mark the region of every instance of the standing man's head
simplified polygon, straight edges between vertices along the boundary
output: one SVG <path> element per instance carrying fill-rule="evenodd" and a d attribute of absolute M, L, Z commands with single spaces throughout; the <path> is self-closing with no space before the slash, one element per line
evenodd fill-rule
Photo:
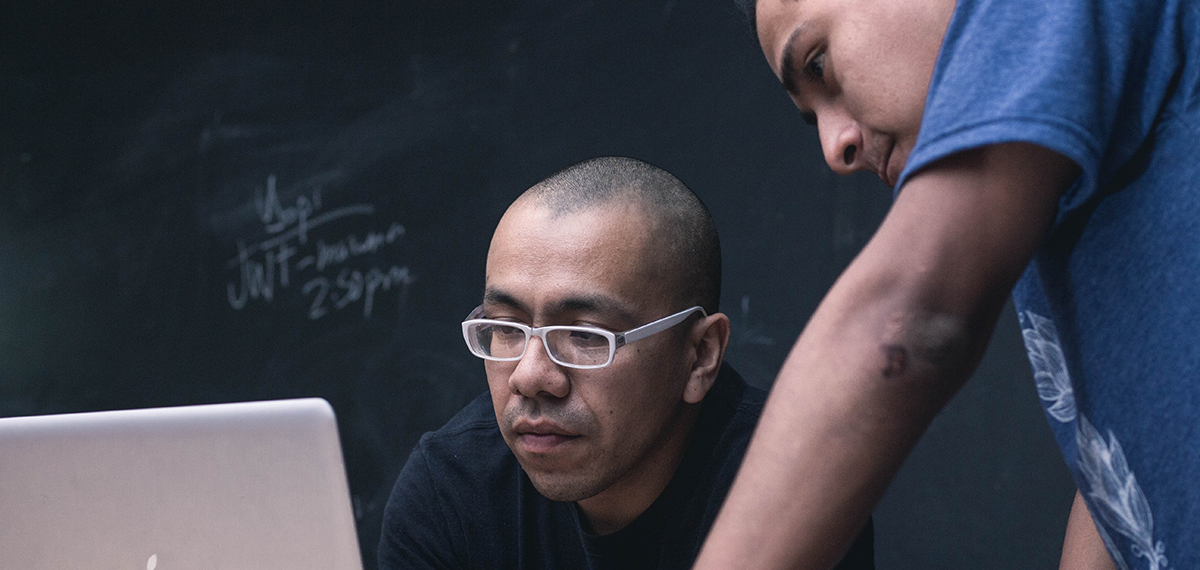
<path fill-rule="evenodd" d="M 729 320 L 717 311 L 720 288 L 720 250 L 715 227 L 704 205 L 677 178 L 651 165 L 629 158 L 604 157 L 575 164 L 529 189 L 508 209 L 497 227 L 488 254 L 483 306 L 470 318 L 502 321 L 463 327 L 474 353 L 485 357 L 488 381 L 500 432 L 537 489 L 549 499 L 578 502 L 597 532 L 616 530 L 636 517 L 656 498 L 673 475 L 701 402 L 716 378 L 729 337 Z M 621 334 L 674 315 L 648 336 Z M 528 330 L 547 326 L 585 327 L 539 331 Z"/>
<path fill-rule="evenodd" d="M 916 141 L 931 77 L 943 37 L 955 7 L 955 0 L 739 0 L 752 18 L 761 47 L 770 66 L 808 122 L 817 125 L 827 164 L 836 172 L 844 174 L 859 170 L 874 172 L 890 186 L 894 186 Z"/>

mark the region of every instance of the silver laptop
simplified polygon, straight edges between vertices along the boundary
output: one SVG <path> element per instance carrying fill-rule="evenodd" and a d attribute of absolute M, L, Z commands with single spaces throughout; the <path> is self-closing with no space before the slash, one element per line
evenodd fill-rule
<path fill-rule="evenodd" d="M 9 418 L 0 418 L 0 569 L 78 569 L 179 570 L 362 569 L 335 418 L 327 401 L 311 399 Z"/>

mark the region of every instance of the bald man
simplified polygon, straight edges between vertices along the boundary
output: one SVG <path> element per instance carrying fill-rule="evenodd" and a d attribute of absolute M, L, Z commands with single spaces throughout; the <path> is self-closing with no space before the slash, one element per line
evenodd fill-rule
<path fill-rule="evenodd" d="M 565 169 L 525 192 L 502 217 L 489 248 L 483 300 L 462 324 L 469 350 L 484 360 L 489 389 L 436 432 L 424 435 L 399 477 L 386 510 L 379 554 L 381 568 L 690 568 L 735 474 L 764 401 L 764 392 L 749 386 L 722 360 L 730 335 L 729 319 L 719 311 L 720 247 L 713 220 L 699 199 L 671 174 L 635 159 L 608 157 L 586 161 Z M 870 526 L 861 533 L 839 568 L 873 568 Z"/>

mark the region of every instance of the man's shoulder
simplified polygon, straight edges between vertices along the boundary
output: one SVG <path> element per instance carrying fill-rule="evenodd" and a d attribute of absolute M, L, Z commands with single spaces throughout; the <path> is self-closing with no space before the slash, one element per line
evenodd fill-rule
<path fill-rule="evenodd" d="M 704 400 L 704 404 L 712 414 L 722 418 L 729 418 L 730 426 L 736 432 L 742 431 L 747 427 L 752 431 L 761 414 L 767 397 L 767 391 L 749 384 L 727 363 L 723 362 L 717 381 Z"/>
<path fill-rule="evenodd" d="M 489 392 L 485 391 L 471 401 L 445 423 L 442 427 L 435 431 L 426 433 L 426 437 L 443 438 L 450 438 L 461 437 L 465 434 L 475 434 L 479 432 L 495 431 L 498 435 L 498 429 Z"/>
<path fill-rule="evenodd" d="M 767 391 L 761 388 L 751 385 L 747 383 L 738 402 L 738 411 L 743 414 L 750 416 L 757 420 L 761 413 L 768 395 Z"/>
<path fill-rule="evenodd" d="M 691 514 L 702 518 L 703 523 L 694 542 L 683 547 L 689 549 L 693 558 L 698 552 L 703 539 L 720 509 L 739 468 L 765 404 L 768 394 L 765 390 L 746 383 L 730 365 L 723 363 L 718 381 L 705 401 L 709 424 L 699 428 L 710 430 L 707 437 L 714 438 L 703 442 L 703 447 L 708 456 L 709 465 L 701 471 L 708 477 L 695 495 L 699 511 Z M 864 570 L 874 568 L 873 523 L 869 520 L 837 567 L 837 570 Z"/>
<path fill-rule="evenodd" d="M 714 517 L 740 465 L 762 411 L 767 392 L 748 384 L 728 363 L 723 363 L 715 385 L 706 396 L 693 430 L 692 441 L 683 461 L 685 477 L 698 477 L 687 486 L 694 488 L 694 500 L 700 500 L 708 520 Z"/>
<path fill-rule="evenodd" d="M 445 517 L 449 528 L 457 533 L 480 525 L 477 515 L 486 513 L 485 519 L 496 519 L 513 516 L 511 494 L 519 486 L 521 475 L 519 465 L 500 434 L 488 395 L 485 393 L 471 402 L 439 429 L 423 435 L 412 451 L 393 488 L 385 516 L 385 524 L 390 513 L 399 516 Z M 391 528 L 409 527 L 413 521 L 395 520 Z"/>
<path fill-rule="evenodd" d="M 485 392 L 468 404 L 436 431 L 428 432 L 421 437 L 414 452 L 422 458 L 431 469 L 451 468 L 456 472 L 470 471 L 480 475 L 497 475 L 496 471 L 514 467 L 515 461 L 498 428 L 489 393 Z"/>
<path fill-rule="evenodd" d="M 523 486 L 521 469 L 499 432 L 489 395 L 485 393 L 470 403 L 438 430 L 424 434 L 411 453 L 394 486 L 385 511 L 379 552 L 381 568 L 460 567 L 478 565 L 480 553 L 486 553 L 490 562 L 487 567 L 510 567 L 515 565 L 520 513 L 519 495 Z"/>

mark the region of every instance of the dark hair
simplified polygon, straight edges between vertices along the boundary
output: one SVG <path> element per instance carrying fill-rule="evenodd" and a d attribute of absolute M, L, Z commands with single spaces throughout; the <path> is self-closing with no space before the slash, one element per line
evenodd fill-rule
<path fill-rule="evenodd" d="M 599 157 L 575 164 L 558 172 L 526 191 L 520 200 L 533 200 L 536 205 L 547 208 L 556 216 L 621 203 L 633 202 L 642 207 L 641 212 L 652 225 L 656 244 L 661 250 L 663 261 L 676 264 L 671 274 L 677 275 L 678 287 L 685 305 L 700 305 L 711 315 L 719 310 L 721 259 L 719 239 L 715 225 L 708 210 L 700 199 L 676 177 L 662 169 L 640 160 L 624 157 Z"/>
<path fill-rule="evenodd" d="M 757 41 L 756 11 L 756 5 L 758 0 L 734 0 L 735 3 L 744 15 L 750 27 L 751 31 L 754 37 Z"/>

